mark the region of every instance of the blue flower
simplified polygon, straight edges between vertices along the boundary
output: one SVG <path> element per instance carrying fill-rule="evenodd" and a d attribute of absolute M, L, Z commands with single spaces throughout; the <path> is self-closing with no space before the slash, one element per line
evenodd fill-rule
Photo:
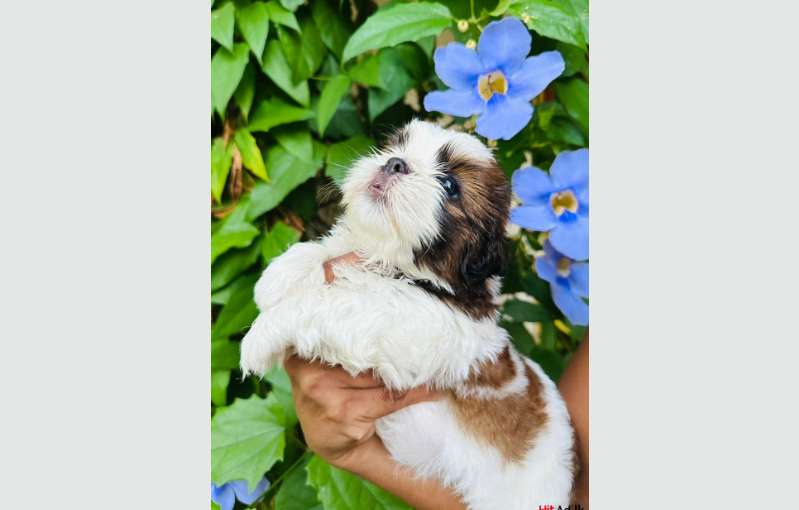
<path fill-rule="evenodd" d="M 265 476 L 256 486 L 254 490 L 250 492 L 246 480 L 241 480 L 233 481 L 219 486 L 211 484 L 211 500 L 218 505 L 221 510 L 233 510 L 236 499 L 246 505 L 250 505 L 256 501 L 268 490 L 270 483 Z"/>
<path fill-rule="evenodd" d="M 547 241 L 544 245 L 544 255 L 536 258 L 535 263 L 536 272 L 540 278 L 550 283 L 551 292 L 554 302 L 572 324 L 583 326 L 588 324 L 589 306 L 580 298 L 589 296 L 589 266 L 587 262 L 576 262 L 560 253 Z"/>
<path fill-rule="evenodd" d="M 434 51 L 435 72 L 450 89 L 445 91 L 433 91 L 424 97 L 424 106 L 427 111 L 438 111 L 455 116 L 464 117 L 479 114 L 476 125 L 476 132 L 489 139 L 510 139 L 525 127 L 532 117 L 533 109 L 530 101 L 544 90 L 565 68 L 564 60 L 558 51 L 549 51 L 526 59 L 531 47 L 531 35 L 522 22 L 516 18 L 510 17 L 490 23 L 481 34 L 476 51 L 458 43 L 451 43 Z"/>
<path fill-rule="evenodd" d="M 517 225 L 535 231 L 550 232 L 549 240 L 555 248 L 570 258 L 577 260 L 586 260 L 589 255 L 589 229 L 588 152 L 587 148 L 574 151 L 565 151 L 560 153 L 552 164 L 549 174 L 535 167 L 525 167 L 514 172 L 512 179 L 513 192 L 523 201 L 523 205 L 511 211 L 510 220 Z"/>

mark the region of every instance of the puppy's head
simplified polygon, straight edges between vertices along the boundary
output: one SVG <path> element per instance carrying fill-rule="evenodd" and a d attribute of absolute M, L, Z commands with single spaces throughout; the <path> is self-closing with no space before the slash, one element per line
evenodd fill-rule
<path fill-rule="evenodd" d="M 510 202 L 510 192 L 506 178 L 489 151 L 478 139 L 468 134 L 445 130 L 429 122 L 413 121 L 395 133 L 381 150 L 358 161 L 350 172 L 342 187 L 345 208 L 344 223 L 365 251 L 383 262 L 412 273 L 417 268 L 417 275 L 428 274 L 435 285 L 465 299 L 475 298 L 484 292 L 491 278 L 500 273 L 504 255 L 504 233 Z"/>

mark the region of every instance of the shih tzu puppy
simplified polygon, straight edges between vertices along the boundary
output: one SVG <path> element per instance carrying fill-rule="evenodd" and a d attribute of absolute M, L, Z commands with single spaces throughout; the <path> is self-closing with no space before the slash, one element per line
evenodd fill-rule
<path fill-rule="evenodd" d="M 510 194 L 506 178 L 489 151 L 479 140 L 467 134 L 445 130 L 429 122 L 413 121 L 394 135 L 385 148 L 355 162 L 342 187 L 345 212 L 329 235 L 317 242 L 297 243 L 268 266 L 255 287 L 255 300 L 261 312 L 242 342 L 241 366 L 245 374 L 262 374 L 290 353 L 341 366 L 353 375 L 370 371 L 392 390 L 403 391 L 422 384 L 447 392 L 448 399 L 411 405 L 376 422 L 377 433 L 396 461 L 411 468 L 421 478 L 436 478 L 456 491 L 469 508 L 479 510 L 532 510 L 541 505 L 568 505 L 576 466 L 573 429 L 564 403 L 554 384 L 537 364 L 516 352 L 506 332 L 498 326 L 498 299 Z M 331 278 L 330 260 L 355 252 L 357 263 L 334 265 L 335 279 Z"/>

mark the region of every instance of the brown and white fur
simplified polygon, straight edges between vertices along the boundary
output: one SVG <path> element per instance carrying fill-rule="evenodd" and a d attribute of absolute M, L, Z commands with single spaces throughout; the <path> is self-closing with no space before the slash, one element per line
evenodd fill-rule
<path fill-rule="evenodd" d="M 342 186 L 345 212 L 330 234 L 319 241 L 296 244 L 269 265 L 255 287 L 255 299 L 261 312 L 243 341 L 241 363 L 244 373 L 264 373 L 292 350 L 305 359 L 318 359 L 341 366 L 353 374 L 372 371 L 388 388 L 401 391 L 423 384 L 447 391 L 448 399 L 412 405 L 377 421 L 377 432 L 393 457 L 421 477 L 434 477 L 455 490 L 471 510 L 530 510 L 542 505 L 568 505 L 575 469 L 573 433 L 566 407 L 555 386 L 538 365 L 515 351 L 506 332 L 497 325 L 497 305 L 510 194 L 507 180 L 487 148 L 477 138 L 415 120 L 399 131 L 385 148 L 357 161 Z M 327 284 L 323 265 L 327 260 L 352 252 L 358 253 L 362 263 L 336 265 L 334 281 Z"/>

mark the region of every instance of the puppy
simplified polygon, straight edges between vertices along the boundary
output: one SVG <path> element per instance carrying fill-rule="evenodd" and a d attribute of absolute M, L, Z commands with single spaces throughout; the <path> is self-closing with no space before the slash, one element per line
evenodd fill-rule
<path fill-rule="evenodd" d="M 328 236 L 319 241 L 296 244 L 269 265 L 255 286 L 255 300 L 261 312 L 242 342 L 241 367 L 245 374 L 262 374 L 292 351 L 304 358 L 340 365 L 353 375 L 372 371 L 389 389 L 401 391 L 423 384 L 448 392 L 448 399 L 412 405 L 377 421 L 376 431 L 394 458 L 423 478 L 433 477 L 455 490 L 472 510 L 530 510 L 542 505 L 568 505 L 576 466 L 573 432 L 564 402 L 553 383 L 536 363 L 517 353 L 504 330 L 497 325 L 500 276 L 504 254 L 504 235 L 510 202 L 508 182 L 489 151 L 479 140 L 467 134 L 444 130 L 429 122 L 413 121 L 395 134 L 386 147 L 355 162 L 342 187 L 345 212 Z M 354 252 L 359 262 L 334 265 L 335 279 L 331 278 L 329 260 Z"/>

